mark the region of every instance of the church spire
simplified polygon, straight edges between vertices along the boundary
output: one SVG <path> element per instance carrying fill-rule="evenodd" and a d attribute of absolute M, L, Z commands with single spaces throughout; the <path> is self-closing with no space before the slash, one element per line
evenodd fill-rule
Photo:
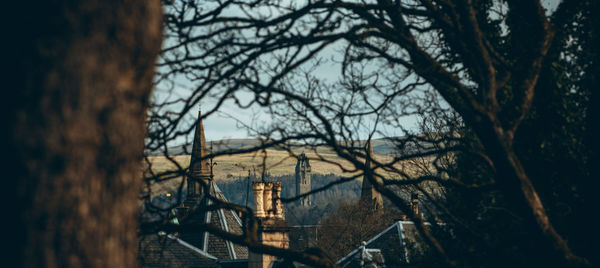
<path fill-rule="evenodd" d="M 362 183 L 362 187 L 360 200 L 364 205 L 374 209 L 383 209 L 383 200 L 381 195 L 373 186 L 367 177 L 373 176 L 374 172 L 373 171 L 374 165 L 371 160 L 374 159 L 374 155 L 372 147 L 372 143 L 370 139 L 367 144 L 366 152 L 365 167 L 366 167 Z"/>
<path fill-rule="evenodd" d="M 200 181 L 202 180 L 207 184 L 210 176 L 208 161 L 205 157 L 208 155 L 208 151 L 206 147 L 206 143 L 203 125 L 201 117 L 201 109 L 199 109 L 197 125 L 195 131 L 189 169 L 190 173 L 188 177 L 188 197 L 198 197 L 202 192 L 202 185 Z"/>

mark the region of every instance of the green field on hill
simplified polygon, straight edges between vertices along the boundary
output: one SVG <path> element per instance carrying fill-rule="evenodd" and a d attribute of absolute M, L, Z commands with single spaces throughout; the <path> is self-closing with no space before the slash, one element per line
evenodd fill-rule
<path fill-rule="evenodd" d="M 246 176 L 249 168 L 255 167 L 257 175 L 262 171 L 263 157 L 261 152 L 235 155 L 218 156 L 214 160 L 217 164 L 214 168 L 215 178 L 219 180 L 227 180 L 242 176 Z M 335 174 L 341 176 L 349 176 L 357 172 L 345 172 L 341 168 L 350 169 L 353 167 L 346 161 L 341 159 L 333 154 L 323 154 L 307 153 L 311 164 L 313 173 L 326 174 Z M 266 162 L 267 171 L 274 176 L 279 176 L 294 173 L 297 159 L 285 151 L 273 150 L 266 150 L 267 155 Z M 177 169 L 175 164 L 164 156 L 149 156 L 153 172 L 160 172 Z M 190 155 L 180 155 L 171 157 L 184 168 L 189 166 L 190 159 Z M 322 157 L 325 161 L 315 160 Z M 326 162 L 329 161 L 334 163 Z"/>
<path fill-rule="evenodd" d="M 263 156 L 262 152 L 233 155 L 228 155 L 216 157 L 213 161 L 217 163 L 213 170 L 216 181 L 232 181 L 248 175 L 248 169 L 255 167 L 257 175 L 260 176 L 262 170 Z M 328 153 L 305 153 L 310 160 L 312 173 L 323 174 L 333 174 L 337 176 L 351 176 L 358 173 L 350 163 L 334 154 Z M 267 152 L 266 165 L 267 171 L 272 176 L 281 176 L 290 174 L 294 174 L 297 159 L 288 152 L 268 149 Z M 164 156 L 150 156 L 149 160 L 151 164 L 152 171 L 156 174 L 167 171 L 176 170 L 176 165 Z M 152 185 L 152 192 L 156 193 L 175 190 L 182 182 L 182 176 L 165 182 L 157 183 Z M 190 155 L 178 155 L 170 157 L 175 161 L 183 168 L 188 168 L 190 160 Z M 375 158 L 379 161 L 391 161 L 391 157 L 386 155 L 377 155 L 376 153 Z M 400 163 L 396 166 L 400 168 Z M 145 177 L 149 176 L 146 172 Z"/>

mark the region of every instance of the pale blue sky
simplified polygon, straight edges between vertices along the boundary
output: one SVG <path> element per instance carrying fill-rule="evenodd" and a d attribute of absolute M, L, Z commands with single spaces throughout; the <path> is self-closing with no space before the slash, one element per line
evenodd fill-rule
<path fill-rule="evenodd" d="M 255 125 L 266 124 L 270 123 L 270 117 L 259 108 L 255 107 L 248 110 L 242 110 L 234 104 L 230 102 L 225 104 L 221 107 L 220 112 L 208 117 L 204 122 L 206 136 L 207 140 L 216 140 L 232 138 L 250 138 L 246 130 L 242 127 L 238 127 L 238 122 L 230 117 L 238 119 L 246 124 L 254 123 Z M 337 80 L 340 70 L 340 66 L 336 64 L 330 63 L 318 68 L 317 72 L 320 77 L 333 81 Z M 184 96 L 188 95 L 192 85 L 180 79 L 173 93 L 179 96 Z M 543 5 L 553 12 L 558 4 L 558 0 L 542 0 Z M 159 99 L 163 99 L 167 96 L 159 87 L 155 91 L 153 97 Z M 404 119 L 407 129 L 416 124 L 417 117 Z M 324 53 L 325 58 L 331 58 L 335 54 L 332 50 L 337 48 L 333 47 Z M 203 112 L 211 108 L 210 100 L 206 100 L 202 107 Z M 394 130 L 384 130 L 394 136 Z M 185 139 L 180 139 L 175 143 L 183 143 Z M 198 115 L 194 111 L 193 116 Z"/>

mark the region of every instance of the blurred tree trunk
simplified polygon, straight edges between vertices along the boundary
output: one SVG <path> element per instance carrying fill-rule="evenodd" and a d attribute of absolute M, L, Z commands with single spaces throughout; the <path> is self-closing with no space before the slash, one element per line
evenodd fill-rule
<path fill-rule="evenodd" d="M 8 79 L 10 91 L 5 93 L 4 98 L 8 127 L 5 131 L 4 146 L 12 157 L 4 170 L 11 175 L 7 192 L 11 192 L 9 205 L 16 243 L 10 245 L 17 267 L 136 267 L 138 197 L 137 193 L 140 186 L 140 168 L 145 130 L 144 122 L 148 100 L 151 92 L 155 61 L 161 45 L 161 8 L 160 1 L 133 0 L 129 1 L 13 1 L 5 8 L 8 32 L 8 61 L 11 65 Z"/>

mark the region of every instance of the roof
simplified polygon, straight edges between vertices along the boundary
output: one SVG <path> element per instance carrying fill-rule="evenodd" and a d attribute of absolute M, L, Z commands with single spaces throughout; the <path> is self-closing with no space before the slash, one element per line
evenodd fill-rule
<path fill-rule="evenodd" d="M 186 231 L 180 233 L 179 237 L 183 240 L 200 249 L 207 252 L 221 260 L 225 260 L 248 259 L 248 251 L 247 247 L 241 246 L 204 231 Z M 179 222 L 192 221 L 196 221 L 208 223 L 220 227 L 222 230 L 238 234 L 242 234 L 242 223 L 240 218 L 234 211 L 227 209 L 219 209 L 210 211 L 201 208 L 212 205 L 213 202 L 208 198 L 202 198 L 193 211 L 195 212 Z M 210 184 L 210 195 L 222 201 L 227 201 L 222 192 L 213 180 Z"/>
<path fill-rule="evenodd" d="M 218 267 L 218 262 L 217 258 L 171 235 L 166 235 L 162 233 L 158 234 L 145 235 L 139 238 L 139 259 L 141 266 L 150 268 L 157 267 L 183 267 L 187 268 L 200 267 Z"/>
<path fill-rule="evenodd" d="M 187 194 L 184 204 L 191 209 L 192 214 L 180 218 L 179 222 L 183 224 L 187 221 L 191 221 L 207 223 L 220 227 L 222 230 L 238 234 L 242 234 L 242 223 L 235 211 L 226 209 L 208 210 L 205 208 L 213 204 L 212 200 L 206 197 L 204 190 L 200 185 L 206 183 L 209 187 L 208 194 L 216 199 L 227 202 L 228 201 L 213 179 L 212 170 L 212 161 L 208 164 L 206 157 L 208 154 L 201 116 L 201 112 L 199 112 L 198 119 L 193 144 L 193 149 L 190 162 L 190 176 L 187 177 Z M 248 248 L 223 239 L 207 232 L 198 230 L 181 232 L 179 237 L 193 246 L 214 256 L 221 260 L 235 260 L 248 258 Z"/>
<path fill-rule="evenodd" d="M 354 250 L 347 255 L 336 262 L 336 264 L 342 267 L 361 267 L 357 265 L 361 258 L 360 256 L 365 249 L 370 250 L 380 250 L 383 259 L 385 259 L 385 266 L 392 267 L 405 266 L 415 261 L 415 256 L 422 256 L 425 249 L 414 223 L 411 221 L 398 221 L 393 224 L 369 240 L 364 242 L 362 246 Z M 425 223 L 427 226 L 431 223 Z"/>
<path fill-rule="evenodd" d="M 247 247 L 238 245 L 201 230 L 186 230 L 179 233 L 177 237 L 165 234 L 144 236 L 139 238 L 140 248 L 140 261 L 143 267 L 226 267 L 247 266 L 248 251 Z M 220 227 L 222 230 L 242 235 L 242 222 L 234 210 L 220 209 L 210 211 L 205 208 L 213 204 L 212 200 L 206 197 L 204 190 L 201 186 L 202 182 L 208 183 L 209 187 L 208 194 L 214 198 L 227 202 L 226 198 L 213 179 L 212 170 L 206 158 L 208 154 L 200 111 L 195 132 L 190 167 L 190 173 L 186 181 L 188 187 L 181 192 L 187 191 L 183 209 L 177 208 L 178 218 L 171 219 L 173 223 L 183 224 L 187 221 L 191 221 L 207 223 Z M 157 214 L 163 217 L 172 212 L 166 209 L 174 206 L 178 201 L 177 194 L 160 195 L 152 200 L 154 204 L 165 211 Z M 152 219 L 151 215 L 145 211 L 148 219 Z"/>

